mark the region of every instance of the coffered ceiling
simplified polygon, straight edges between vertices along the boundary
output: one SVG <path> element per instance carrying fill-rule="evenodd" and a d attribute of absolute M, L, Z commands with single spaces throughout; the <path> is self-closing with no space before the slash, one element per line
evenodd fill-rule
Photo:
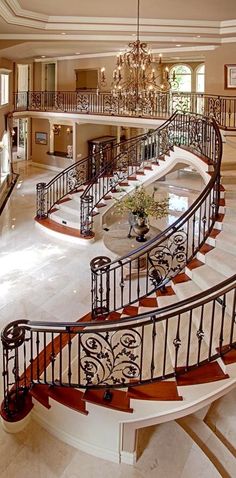
<path fill-rule="evenodd" d="M 0 56 L 13 59 L 36 58 L 69 57 L 80 54 L 82 56 L 112 56 L 120 50 L 125 49 L 130 41 L 134 41 L 136 36 L 137 10 L 137 0 L 72 0 L 67 1 L 57 0 L 0 0 Z M 205 50 L 216 48 L 223 43 L 230 42 L 236 42 L 236 0 L 140 0 L 140 25 L 141 39 L 147 42 L 154 52 L 163 53 L 163 57 L 168 59 L 185 56 L 194 59 L 204 58 Z"/>

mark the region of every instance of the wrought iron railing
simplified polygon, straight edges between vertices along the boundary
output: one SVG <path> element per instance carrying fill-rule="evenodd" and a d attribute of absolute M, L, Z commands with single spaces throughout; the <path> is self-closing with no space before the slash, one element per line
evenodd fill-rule
<path fill-rule="evenodd" d="M 212 169 L 209 182 L 198 198 L 189 209 L 168 228 L 149 242 L 120 258 L 111 262 L 108 257 L 97 257 L 91 261 L 92 293 L 92 309 L 94 317 L 107 314 L 122 309 L 126 306 L 136 302 L 159 288 L 163 288 L 170 279 L 181 271 L 196 254 L 207 239 L 213 227 L 218 215 L 220 192 L 220 167 L 222 152 L 221 136 L 214 119 L 205 118 L 200 116 L 184 114 L 175 114 L 171 119 L 148 137 L 139 139 L 139 153 L 141 160 L 147 148 L 147 142 L 150 138 L 150 146 L 148 150 L 155 151 L 154 162 L 166 154 L 176 146 L 189 150 L 203 159 Z M 86 197 L 92 198 L 88 217 L 92 217 L 93 212 L 103 193 L 102 185 L 105 184 L 105 195 L 113 188 L 115 183 L 110 184 L 110 190 L 107 187 L 107 174 L 104 169 L 87 187 L 83 194 Z M 112 179 L 117 185 L 121 179 L 118 173 L 118 178 Z M 125 173 L 127 178 L 127 169 Z"/>
<path fill-rule="evenodd" d="M 159 93 L 151 103 L 147 103 L 143 108 L 138 110 L 133 108 L 133 102 L 129 102 L 128 98 L 124 97 L 114 98 L 110 92 L 78 91 L 58 91 L 54 92 L 38 91 L 31 91 L 27 92 L 19 92 L 14 95 L 14 104 L 15 111 L 54 111 L 60 113 L 94 114 L 105 115 L 128 116 L 140 117 L 167 118 L 175 111 L 192 112 L 214 117 L 221 128 L 232 130 L 236 129 L 236 97 L 232 96 L 223 96 L 192 92 L 192 93 L 179 92 Z"/>
<path fill-rule="evenodd" d="M 98 152 L 93 153 L 86 157 L 69 166 L 65 169 L 57 174 L 49 183 L 38 183 L 36 189 L 37 189 L 36 212 L 36 218 L 41 219 L 47 217 L 50 212 L 57 203 L 70 193 L 78 191 L 85 184 L 92 181 L 95 173 L 97 174 L 104 168 L 104 164 L 108 162 L 108 158 L 113 161 L 114 158 L 119 154 L 120 148 L 126 149 L 137 142 L 140 135 L 136 138 L 132 138 L 124 143 L 113 144 L 113 146 L 102 146 Z M 91 168 L 92 162 L 95 166 L 95 172 Z M 78 205 L 78 219 L 80 214 Z"/>
<path fill-rule="evenodd" d="M 129 387 L 179 376 L 192 369 L 216 359 L 236 347 L 236 274 L 220 284 L 207 291 L 185 300 L 137 317 L 125 318 L 118 322 L 90 323 L 33 322 L 26 320 L 19 320 L 8 324 L 2 332 L 3 358 L 4 399 L 1 414 L 8 420 L 16 420 L 24 408 L 28 391 L 34 383 L 87 389 L 88 387 L 109 389 L 121 387 Z"/>
<path fill-rule="evenodd" d="M 209 290 L 186 300 L 152 312 L 114 322 L 49 323 L 20 320 L 11 323 L 2 331 L 3 357 L 4 398 L 2 414 L 10 420 L 17 416 L 24 407 L 28 391 L 34 383 L 81 388 L 93 387 L 98 388 L 128 387 L 173 377 L 220 357 L 236 346 L 236 275 Z M 124 266 L 128 263 L 127 271 L 132 270 L 132 255 L 101 267 L 97 264 L 93 273 L 93 310 L 106 313 L 118 308 L 118 298 L 114 288 L 117 282 L 120 290 L 119 307 L 124 305 L 124 297 L 130 305 L 135 298 L 150 292 L 146 285 L 147 281 L 155 289 L 161 286 L 182 268 L 201 246 L 211 230 L 217 217 L 219 207 L 220 187 L 221 136 L 214 120 L 193 115 L 176 114 L 158 132 L 133 139 L 127 145 L 125 153 L 128 157 L 133 148 L 144 161 L 149 150 L 154 162 L 161 152 L 167 152 L 174 146 L 185 148 L 198 155 L 212 167 L 211 179 L 191 208 L 169 228 L 135 253 L 137 276 L 134 296 L 131 288 L 130 281 L 124 293 Z M 119 160 L 121 151 L 117 148 L 113 166 Z M 129 167 L 137 167 L 132 159 L 125 171 L 130 173 Z M 144 269 L 145 275 L 144 280 L 141 284 L 140 271 Z M 104 177 L 104 168 L 102 167 L 97 176 Z M 90 188 L 95 188 L 95 178 L 90 181 Z M 50 204 L 60 195 L 56 193 Z M 61 186 L 64 196 L 66 191 Z M 145 263 L 140 262 L 144 256 Z"/>

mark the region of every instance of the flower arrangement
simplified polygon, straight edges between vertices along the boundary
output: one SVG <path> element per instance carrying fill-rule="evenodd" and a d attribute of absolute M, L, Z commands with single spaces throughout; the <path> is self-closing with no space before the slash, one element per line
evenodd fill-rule
<path fill-rule="evenodd" d="M 118 200 L 115 206 L 117 212 L 121 214 L 125 213 L 126 211 L 130 212 L 135 216 L 142 218 L 150 216 L 159 219 L 167 215 L 168 213 L 168 205 L 169 203 L 167 199 L 159 201 L 154 200 L 155 188 L 152 195 L 148 194 L 145 190 L 143 186 L 137 186 L 133 194 L 127 194 L 124 199 Z"/>

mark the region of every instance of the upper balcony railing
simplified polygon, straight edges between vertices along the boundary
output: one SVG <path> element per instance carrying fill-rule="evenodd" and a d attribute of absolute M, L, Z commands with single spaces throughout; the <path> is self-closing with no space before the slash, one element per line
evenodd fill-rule
<path fill-rule="evenodd" d="M 160 118 L 167 118 L 176 110 L 184 112 L 192 112 L 210 117 L 214 117 L 218 125 L 223 129 L 232 130 L 236 129 L 236 97 L 228 96 L 221 96 L 199 93 L 172 92 L 166 93 L 160 93 L 153 99 L 152 103 L 148 103 L 141 109 L 134 108 L 134 103 L 129 101 L 127 97 L 114 98 L 110 92 L 72 91 L 57 91 L 53 92 L 39 91 L 31 91 L 27 92 L 19 92 L 14 95 L 14 105 L 15 111 L 51 111 L 61 113 L 96 114 L 96 115 L 117 116 Z"/>

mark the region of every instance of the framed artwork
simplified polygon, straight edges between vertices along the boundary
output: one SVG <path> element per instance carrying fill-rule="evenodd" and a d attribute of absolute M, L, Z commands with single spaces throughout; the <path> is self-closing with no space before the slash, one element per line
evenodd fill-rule
<path fill-rule="evenodd" d="M 35 142 L 36 144 L 47 145 L 48 140 L 47 139 L 47 133 L 43 132 L 35 132 Z"/>
<path fill-rule="evenodd" d="M 236 64 L 227 64 L 224 66 L 225 70 L 225 89 L 236 89 Z"/>

